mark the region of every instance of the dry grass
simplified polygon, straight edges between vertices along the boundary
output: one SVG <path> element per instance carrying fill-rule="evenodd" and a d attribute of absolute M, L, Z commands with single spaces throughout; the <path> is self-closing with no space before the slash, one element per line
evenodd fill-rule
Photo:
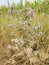
<path fill-rule="evenodd" d="M 44 14 L 46 13 L 42 13 L 39 15 L 40 14 L 35 14 L 33 19 L 32 17 L 26 18 L 24 19 L 25 15 L 24 14 L 16 15 L 12 16 L 14 15 L 3 14 L 5 15 L 1 14 L 0 17 L 0 65 L 49 65 L 49 48 L 48 50 L 49 46 L 49 33 L 48 35 L 49 31 L 49 15 Z M 39 21 L 42 26 L 42 29 L 40 30 L 35 31 L 38 33 L 40 31 L 44 32 L 44 36 L 40 37 L 36 36 L 36 33 L 34 36 L 30 35 L 30 34 L 32 31 L 31 27 L 37 26 L 36 25 Z M 15 43 L 14 45 L 12 41 L 11 43 L 11 40 L 16 38 L 20 38 L 22 35 L 23 39 L 24 37 L 25 43 L 24 45 L 19 44 L 19 48 L 15 48 Z M 19 30 L 22 28 L 23 30 L 23 25 L 20 24 L 22 20 L 23 22 L 25 20 L 29 22 L 31 25 L 29 28 L 29 30 L 28 28 L 26 32 L 26 30 L 24 31 Z M 30 38 L 30 37 L 33 38 L 35 43 L 37 42 L 37 48 L 34 52 L 34 48 L 33 50 L 34 46 L 36 46 L 32 44 L 34 44 L 32 39 L 31 41 Z M 9 49 L 10 48 L 6 48 L 10 45 L 13 47 Z M 32 55 L 28 57 L 28 54 Z M 47 60 L 46 59 L 48 58 L 48 62 L 46 62 Z M 28 34 L 28 30 L 30 32 L 30 33 L 29 33 Z M 27 53 L 27 49 L 29 49 L 28 51 Z M 32 51 L 29 50 L 32 49 Z M 46 41 L 45 39 L 46 37 Z M 41 45 L 40 43 L 41 41 Z M 33 48 L 31 47 L 33 46 Z M 37 52 L 38 50 L 38 54 Z"/>

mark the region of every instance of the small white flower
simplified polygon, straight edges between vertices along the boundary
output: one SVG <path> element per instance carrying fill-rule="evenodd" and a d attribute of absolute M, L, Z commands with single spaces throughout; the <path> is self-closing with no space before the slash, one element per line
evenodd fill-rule
<path fill-rule="evenodd" d="M 19 41 L 16 37 L 16 39 L 12 39 L 11 41 L 16 44 L 20 42 Z"/>
<path fill-rule="evenodd" d="M 8 10 L 8 14 L 11 14 L 11 10 Z"/>
<path fill-rule="evenodd" d="M 12 26 L 12 24 L 8 24 L 8 27 L 11 28 Z"/>
<path fill-rule="evenodd" d="M 37 25 L 38 29 L 41 29 L 42 27 L 40 23 L 38 21 Z"/>
<path fill-rule="evenodd" d="M 38 51 L 34 51 L 34 55 L 37 56 L 37 54 L 40 52 Z"/>
<path fill-rule="evenodd" d="M 28 24 L 24 25 L 23 29 L 26 30 L 28 29 L 28 25 L 26 25 Z"/>
<path fill-rule="evenodd" d="M 11 49 L 12 47 L 13 46 L 9 45 L 8 44 L 7 49 Z"/>
<path fill-rule="evenodd" d="M 25 30 L 28 29 L 28 23 L 29 22 L 26 21 L 22 22 L 23 26 L 24 31 Z"/>
<path fill-rule="evenodd" d="M 40 23 L 38 22 L 36 26 L 33 28 L 36 30 L 43 28 L 42 27 Z"/>
<path fill-rule="evenodd" d="M 14 27 L 15 28 L 18 26 L 15 24 Z"/>
<path fill-rule="evenodd" d="M 40 36 L 41 35 L 45 34 L 43 32 L 39 32 Z"/>
<path fill-rule="evenodd" d="M 26 8 L 26 11 L 28 16 L 32 16 L 32 18 L 34 14 L 34 10 L 31 8 Z"/>
<path fill-rule="evenodd" d="M 28 24 L 28 22 L 27 21 L 23 21 L 23 22 L 20 23 L 24 25 Z"/>
<path fill-rule="evenodd" d="M 31 12 L 28 12 L 28 15 L 33 17 L 33 11 L 29 11 Z"/>

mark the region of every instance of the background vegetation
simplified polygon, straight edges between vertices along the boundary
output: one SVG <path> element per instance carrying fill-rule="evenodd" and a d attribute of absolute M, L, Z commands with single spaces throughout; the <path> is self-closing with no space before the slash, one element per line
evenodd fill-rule
<path fill-rule="evenodd" d="M 3 65 L 41 65 L 39 64 L 44 65 L 49 65 L 49 0 L 44 0 L 43 2 L 39 1 L 39 2 L 37 1 L 36 3 L 36 0 L 35 1 L 34 3 L 31 3 L 26 0 L 26 4 L 24 6 L 22 1 L 23 0 L 21 0 L 19 4 L 15 4 L 13 1 L 14 10 L 15 11 L 11 14 L 8 13 L 8 10 L 10 10 L 10 5 L 8 0 L 8 6 L 3 5 L 1 6 L 0 7 L 0 64 Z M 28 16 L 26 10 L 26 8 L 30 8 L 30 10 L 32 9 L 34 10 L 33 14 L 33 18 L 32 16 Z"/>

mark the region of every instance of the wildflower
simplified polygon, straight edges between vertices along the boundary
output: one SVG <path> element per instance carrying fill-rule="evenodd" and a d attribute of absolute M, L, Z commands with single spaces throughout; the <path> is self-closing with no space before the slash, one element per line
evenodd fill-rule
<path fill-rule="evenodd" d="M 25 30 L 28 29 L 28 23 L 29 22 L 26 21 L 22 22 L 23 26 L 24 31 Z"/>
<path fill-rule="evenodd" d="M 41 32 L 38 33 L 41 35 L 45 34 L 41 31 Z"/>
<path fill-rule="evenodd" d="M 40 23 L 38 21 L 37 25 L 38 29 L 41 29 L 42 27 Z"/>
<path fill-rule="evenodd" d="M 20 23 L 24 25 L 29 23 L 27 22 L 29 21 L 24 21 Z"/>
<path fill-rule="evenodd" d="M 11 28 L 12 26 L 12 24 L 8 24 L 8 28 Z"/>
<path fill-rule="evenodd" d="M 11 10 L 14 9 L 14 6 L 12 5 L 10 6 Z"/>
<path fill-rule="evenodd" d="M 7 49 L 11 49 L 12 47 L 13 46 L 9 45 L 8 44 Z"/>
<path fill-rule="evenodd" d="M 8 14 L 11 14 L 11 10 L 8 10 Z"/>
<path fill-rule="evenodd" d="M 28 58 L 29 57 L 32 55 L 32 48 L 27 48 L 26 53 Z"/>
<path fill-rule="evenodd" d="M 42 27 L 40 23 L 36 23 L 38 24 L 33 28 L 36 30 L 43 28 Z"/>
<path fill-rule="evenodd" d="M 17 38 L 15 39 L 10 40 L 15 44 L 19 43 L 19 41 Z"/>
<path fill-rule="evenodd" d="M 27 15 L 33 17 L 34 13 L 34 10 L 30 8 L 26 8 Z"/>
<path fill-rule="evenodd" d="M 28 25 L 26 25 L 28 24 L 24 25 L 23 29 L 25 30 L 28 29 Z"/>
<path fill-rule="evenodd" d="M 28 12 L 28 15 L 32 17 L 33 17 L 33 11 L 29 11 L 31 12 Z"/>
<path fill-rule="evenodd" d="M 39 53 L 39 51 L 34 51 L 34 55 L 37 56 Z"/>
<path fill-rule="evenodd" d="M 15 28 L 18 26 L 15 24 L 14 27 Z"/>
<path fill-rule="evenodd" d="M 11 14 L 15 13 L 14 12 L 14 6 L 12 5 L 10 6 Z"/>

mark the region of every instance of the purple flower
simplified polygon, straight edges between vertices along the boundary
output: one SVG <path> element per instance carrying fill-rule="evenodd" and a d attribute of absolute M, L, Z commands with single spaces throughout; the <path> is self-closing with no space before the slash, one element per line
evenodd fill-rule
<path fill-rule="evenodd" d="M 18 27 L 16 26 L 18 25 L 14 24 L 14 28 Z"/>
<path fill-rule="evenodd" d="M 20 23 L 23 25 L 23 29 L 25 30 L 28 29 L 28 23 L 29 22 L 25 21 Z"/>
<path fill-rule="evenodd" d="M 27 14 L 28 16 L 32 16 L 32 18 L 34 14 L 34 10 L 30 8 L 26 8 Z"/>

